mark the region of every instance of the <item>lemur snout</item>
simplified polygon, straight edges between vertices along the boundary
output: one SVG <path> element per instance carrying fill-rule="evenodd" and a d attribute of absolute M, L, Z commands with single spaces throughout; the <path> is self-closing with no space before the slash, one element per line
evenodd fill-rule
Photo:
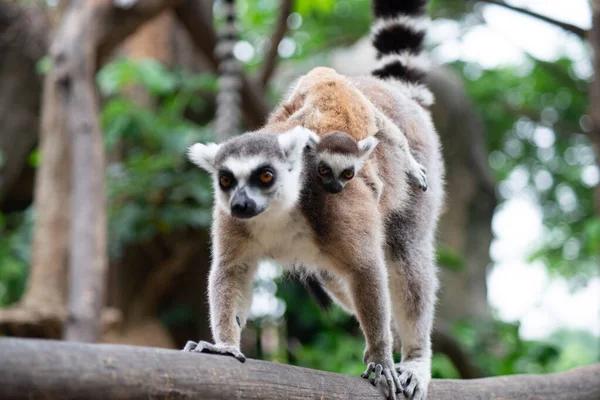
<path fill-rule="evenodd" d="M 343 186 L 340 182 L 336 181 L 331 181 L 333 182 L 323 183 L 324 187 L 327 192 L 334 194 L 341 192 L 343 188 Z"/>
<path fill-rule="evenodd" d="M 231 201 L 231 211 L 233 216 L 237 218 L 246 219 L 251 218 L 259 214 L 257 207 L 256 202 L 250 198 L 248 196 L 245 191 L 237 191 L 234 195 Z"/>

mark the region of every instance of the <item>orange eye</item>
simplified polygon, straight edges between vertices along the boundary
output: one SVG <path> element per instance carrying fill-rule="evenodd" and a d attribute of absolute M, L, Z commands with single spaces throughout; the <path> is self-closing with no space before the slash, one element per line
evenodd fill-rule
<path fill-rule="evenodd" d="M 272 172 L 268 170 L 265 170 L 260 174 L 259 178 L 262 183 L 267 184 L 271 182 L 273 180 L 274 176 Z"/>
<path fill-rule="evenodd" d="M 354 176 L 354 171 L 352 170 L 346 170 L 348 171 L 344 171 L 343 175 L 345 179 L 349 180 L 353 178 Z"/>
<path fill-rule="evenodd" d="M 219 182 L 222 188 L 228 188 L 230 187 L 232 183 L 232 179 L 228 176 L 226 175 L 224 175 L 220 177 Z"/>
<path fill-rule="evenodd" d="M 321 177 L 322 176 L 328 175 L 329 171 L 329 168 L 325 166 L 321 165 L 318 169 L 318 173 Z"/>

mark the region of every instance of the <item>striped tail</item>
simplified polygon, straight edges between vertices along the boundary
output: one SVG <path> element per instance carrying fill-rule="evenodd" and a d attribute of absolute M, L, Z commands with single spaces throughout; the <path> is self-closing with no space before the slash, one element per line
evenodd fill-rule
<path fill-rule="evenodd" d="M 415 99 L 425 106 L 433 104 L 433 96 L 423 83 L 429 68 L 429 58 L 423 52 L 423 43 L 430 21 L 426 13 L 427 0 L 373 0 L 373 9 L 375 20 L 372 29 L 371 41 L 377 52 L 378 66 L 372 71 L 373 75 L 385 80 L 395 80 L 403 83 Z"/>
<path fill-rule="evenodd" d="M 239 133 L 241 118 L 241 100 L 242 77 L 241 73 L 242 69 L 240 64 L 234 56 L 233 51 L 238 39 L 238 34 L 236 24 L 236 15 L 235 0 L 223 0 L 225 8 L 226 22 L 224 29 L 220 32 L 215 50 L 215 54 L 219 60 L 219 64 L 218 73 L 219 73 L 215 128 L 216 136 L 219 142 L 225 141 Z"/>

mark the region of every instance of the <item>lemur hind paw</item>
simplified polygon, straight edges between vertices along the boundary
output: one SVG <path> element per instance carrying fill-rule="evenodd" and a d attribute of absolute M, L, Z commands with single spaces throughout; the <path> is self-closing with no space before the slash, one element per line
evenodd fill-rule
<path fill-rule="evenodd" d="M 199 353 L 207 353 L 223 355 L 229 355 L 234 357 L 241 362 L 245 362 L 246 358 L 242 352 L 236 346 L 219 344 L 214 344 L 204 341 L 195 342 L 193 341 L 188 341 L 182 351 L 184 352 Z"/>
<path fill-rule="evenodd" d="M 404 362 L 405 363 L 396 364 L 396 368 L 399 374 L 399 379 L 404 397 L 410 400 L 426 400 L 427 396 L 428 386 L 430 379 L 430 374 L 428 369 L 426 370 L 420 367 L 418 363 Z"/>
<path fill-rule="evenodd" d="M 417 185 L 422 191 L 426 191 L 428 187 L 427 172 L 426 168 L 413 158 L 411 157 L 409 168 L 407 172 L 409 177 L 411 181 Z"/>
<path fill-rule="evenodd" d="M 396 393 L 401 393 L 401 387 L 400 382 L 396 372 L 393 366 L 385 366 L 382 364 L 371 362 L 367 364 L 367 368 L 365 372 L 361 374 L 361 378 L 368 379 L 373 386 L 376 386 L 383 373 L 383 375 L 387 382 L 389 390 L 388 397 L 389 400 L 396 400 Z M 371 377 L 371 374 L 374 374 L 374 377 Z"/>

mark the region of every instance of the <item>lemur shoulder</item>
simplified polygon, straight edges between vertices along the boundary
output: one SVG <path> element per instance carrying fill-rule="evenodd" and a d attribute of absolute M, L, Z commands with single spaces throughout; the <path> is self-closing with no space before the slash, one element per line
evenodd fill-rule
<path fill-rule="evenodd" d="M 425 0 L 388 1 L 374 0 L 373 44 L 377 50 L 381 65 L 369 77 L 343 78 L 332 70 L 318 69 L 312 71 L 315 83 L 302 77 L 291 93 L 298 93 L 299 107 L 281 106 L 262 129 L 244 134 L 220 144 L 195 144 L 189 150 L 189 159 L 212 174 L 215 193 L 212 233 L 213 258 L 209 279 L 210 320 L 215 343 L 189 341 L 184 350 L 232 355 L 244 361 L 240 346 L 241 331 L 245 325 L 252 295 L 252 278 L 260 261 L 268 258 L 286 266 L 301 264 L 316 277 L 329 296 L 358 319 L 366 341 L 363 360 L 367 367 L 362 376 L 375 384 L 382 376 L 388 382 L 390 399 L 401 393 L 413 400 L 425 400 L 431 375 L 431 333 L 437 284 L 434 250 L 435 233 L 443 199 L 443 168 L 439 140 L 426 107 L 432 97 L 422 82 L 425 72 L 421 51 L 425 28 Z M 320 137 L 332 131 L 346 132 L 358 141 L 374 134 L 383 127 L 392 133 L 378 137 L 379 143 L 366 162 L 375 164 L 374 173 L 384 186 L 379 203 L 363 179 L 352 180 L 340 193 L 333 195 L 322 190 L 311 143 L 318 143 Z M 406 172 L 414 166 L 414 161 L 427 168 L 427 192 L 415 188 Z M 394 345 L 402 351 L 401 363 L 394 365 L 392 350 Z M 299 90 L 301 82 L 309 82 L 306 90 Z"/>

